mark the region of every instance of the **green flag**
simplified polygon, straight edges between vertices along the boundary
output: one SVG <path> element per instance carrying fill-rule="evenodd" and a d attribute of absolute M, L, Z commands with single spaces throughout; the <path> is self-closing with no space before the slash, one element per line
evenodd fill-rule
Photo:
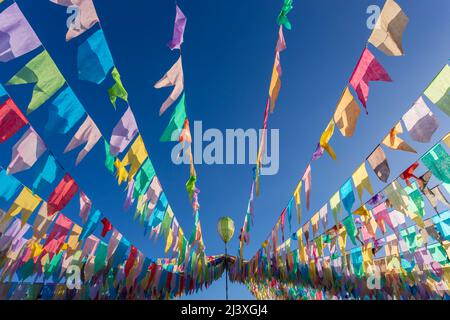
<path fill-rule="evenodd" d="M 105 165 L 108 170 L 112 174 L 114 174 L 114 164 L 115 160 L 113 156 L 111 155 L 110 150 L 110 146 L 108 142 L 104 139 L 105 155 Z"/>
<path fill-rule="evenodd" d="M 347 232 L 347 234 L 351 240 L 354 245 L 356 245 L 356 237 L 358 234 L 358 230 L 354 221 L 353 218 L 352 214 L 351 214 L 343 220 L 342 223 L 344 226 Z"/>
<path fill-rule="evenodd" d="M 284 0 L 284 3 L 282 9 L 277 18 L 277 23 L 280 25 L 282 25 L 287 28 L 285 29 L 291 30 L 291 24 L 287 17 L 288 13 L 293 9 L 292 3 L 293 5 L 293 0 Z"/>
<path fill-rule="evenodd" d="M 108 90 L 109 97 L 112 104 L 113 104 L 114 108 L 116 108 L 116 102 L 117 98 L 119 98 L 127 102 L 128 104 L 128 94 L 125 88 L 124 87 L 120 77 L 120 75 L 116 67 L 114 67 L 111 73 L 112 76 L 115 82 L 115 84 L 109 89 Z"/>
<path fill-rule="evenodd" d="M 429 86 L 423 93 L 435 104 L 440 108 L 448 115 L 450 115 L 450 67 L 447 63 L 444 67 Z"/>
<path fill-rule="evenodd" d="M 136 198 L 143 194 L 147 191 L 151 181 L 155 175 L 155 170 L 149 157 L 146 160 L 141 167 L 135 177 L 134 196 Z"/>
<path fill-rule="evenodd" d="M 186 189 L 188 193 L 189 197 L 189 199 L 192 199 L 194 193 L 196 180 L 197 179 L 195 175 L 191 175 L 189 179 L 186 184 Z"/>
<path fill-rule="evenodd" d="M 160 139 L 161 142 L 178 141 L 179 134 L 183 127 L 184 122 L 186 118 L 185 93 L 183 94 L 171 117 L 170 121 L 163 133 Z M 178 132 L 178 135 L 176 137 L 172 137 L 174 132 Z"/>
<path fill-rule="evenodd" d="M 22 69 L 7 82 L 7 85 L 15 85 L 36 83 L 33 89 L 32 98 L 27 109 L 27 114 L 28 114 L 34 111 L 38 108 L 57 92 L 64 84 L 65 80 L 47 51 L 44 51 L 38 55 L 27 63 Z"/>

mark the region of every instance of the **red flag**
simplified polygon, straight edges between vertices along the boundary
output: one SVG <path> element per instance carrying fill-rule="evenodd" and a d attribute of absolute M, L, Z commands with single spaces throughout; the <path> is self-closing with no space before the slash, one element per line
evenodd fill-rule
<path fill-rule="evenodd" d="M 363 105 L 367 112 L 366 106 L 369 93 L 369 81 L 385 81 L 390 82 L 392 81 L 390 77 L 383 67 L 368 49 L 369 48 L 365 48 L 351 77 L 349 82 L 356 92 L 360 101 Z"/>
<path fill-rule="evenodd" d="M 134 265 L 135 261 L 137 257 L 138 251 L 136 247 L 132 245 L 131 248 L 130 253 L 125 265 L 125 275 L 127 278 L 131 270 Z"/>
<path fill-rule="evenodd" d="M 47 212 L 48 216 L 50 216 L 57 212 L 62 210 L 69 202 L 72 198 L 78 191 L 78 186 L 72 177 L 67 173 L 54 190 L 50 196 L 48 200 Z"/>
<path fill-rule="evenodd" d="M 415 171 L 419 165 L 419 164 L 420 163 L 416 162 L 412 165 L 401 174 L 400 177 L 405 181 L 409 188 L 410 186 L 411 188 L 411 184 L 409 180 L 412 178 L 419 179 L 414 175 L 414 171 Z"/>
<path fill-rule="evenodd" d="M 11 98 L 7 99 L 0 107 L 0 143 L 3 143 L 11 137 L 27 124 L 28 124 L 28 120 L 19 109 Z"/>
<path fill-rule="evenodd" d="M 105 237 L 108 232 L 112 229 L 112 225 L 107 218 L 103 218 L 101 221 L 103 225 L 103 227 L 101 235 L 103 237 Z"/>

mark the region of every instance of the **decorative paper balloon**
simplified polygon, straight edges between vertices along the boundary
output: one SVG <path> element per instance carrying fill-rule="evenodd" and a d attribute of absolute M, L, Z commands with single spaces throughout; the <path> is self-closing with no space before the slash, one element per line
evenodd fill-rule
<path fill-rule="evenodd" d="M 220 218 L 217 225 L 217 229 L 220 236 L 224 243 L 228 243 L 231 239 L 233 236 L 235 229 L 234 221 L 229 217 L 224 217 Z"/>

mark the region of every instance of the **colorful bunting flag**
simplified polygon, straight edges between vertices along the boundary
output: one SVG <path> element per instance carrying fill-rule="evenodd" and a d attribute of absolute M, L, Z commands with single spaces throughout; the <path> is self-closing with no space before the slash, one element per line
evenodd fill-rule
<path fill-rule="evenodd" d="M 76 18 L 70 23 L 68 31 L 66 35 L 66 41 L 69 41 L 74 38 L 79 36 L 92 27 L 99 21 L 94 5 L 93 0 L 49 0 L 52 2 L 59 5 L 72 8 L 76 8 Z"/>
<path fill-rule="evenodd" d="M 438 120 L 433 114 L 426 104 L 421 96 L 408 111 L 403 115 L 402 119 L 409 133 L 411 138 L 415 141 L 425 143 L 430 142 L 432 136 L 439 126 Z"/>
<path fill-rule="evenodd" d="M 364 190 L 366 190 L 371 194 L 369 195 L 374 195 L 373 189 L 371 184 L 369 178 L 365 165 L 365 161 L 364 163 L 362 163 L 360 167 L 353 173 L 352 178 L 359 197 L 360 201 L 362 201 L 362 195 Z"/>
<path fill-rule="evenodd" d="M 52 155 L 49 155 L 46 161 L 40 170 L 35 179 L 32 187 L 33 193 L 41 194 L 42 189 L 45 185 L 50 186 L 54 182 L 59 171 L 61 170 L 55 159 Z"/>
<path fill-rule="evenodd" d="M 84 144 L 85 144 L 81 151 L 79 153 L 76 160 L 75 164 L 78 165 L 97 143 L 101 137 L 101 134 L 98 128 L 89 115 L 83 123 L 77 131 L 74 136 L 66 147 L 63 153 L 67 153 Z"/>
<path fill-rule="evenodd" d="M 403 33 L 409 20 L 398 4 L 392 0 L 387 0 L 376 23 L 368 42 L 371 43 L 385 54 L 391 56 L 400 56 L 404 54 L 402 44 Z"/>
<path fill-rule="evenodd" d="M 369 156 L 367 159 L 368 162 L 371 166 L 378 178 L 382 181 L 386 183 L 388 180 L 390 173 L 390 168 L 385 154 L 381 146 L 379 145 Z"/>
<path fill-rule="evenodd" d="M 184 77 L 183 73 L 182 60 L 181 56 L 177 61 L 169 70 L 154 86 L 155 89 L 159 89 L 165 87 L 174 86 L 174 89 L 166 100 L 162 105 L 159 112 L 160 117 L 174 102 L 175 102 L 184 90 Z"/>
<path fill-rule="evenodd" d="M 346 87 L 339 101 L 334 114 L 333 118 L 335 122 L 343 136 L 348 137 L 353 136 L 357 121 L 361 111 L 358 104 L 354 98 L 348 87 Z"/>
<path fill-rule="evenodd" d="M 394 150 L 401 150 L 414 153 L 417 153 L 413 148 L 408 145 L 405 141 L 398 137 L 398 135 L 403 133 L 403 128 L 401 124 L 401 122 L 398 122 L 395 127 L 392 128 L 387 136 L 384 138 L 382 143 L 386 146 Z"/>
<path fill-rule="evenodd" d="M 33 195 L 32 191 L 26 187 L 24 187 L 2 219 L 0 223 L 1 226 L 6 222 L 10 221 L 14 217 L 21 213 L 21 217 L 22 227 L 26 223 L 28 219 L 40 203 L 42 201 L 41 198 L 36 195 Z"/>
<path fill-rule="evenodd" d="M 356 92 L 367 113 L 367 101 L 369 93 L 369 81 L 384 81 L 391 82 L 392 80 L 382 66 L 373 55 L 368 48 L 365 48 L 353 72 L 349 82 Z"/>
<path fill-rule="evenodd" d="M 52 102 L 51 107 L 49 111 L 49 117 L 47 123 L 45 127 L 47 133 L 58 132 L 56 133 L 65 134 L 70 131 L 77 122 L 86 114 L 84 109 L 82 105 L 70 87 L 66 87 Z"/>
<path fill-rule="evenodd" d="M 289 12 L 293 9 L 293 0 L 284 0 L 283 6 L 277 18 L 277 23 L 281 26 L 287 27 L 286 28 L 286 29 L 291 30 L 291 24 L 287 16 Z"/>
<path fill-rule="evenodd" d="M 118 97 L 128 103 L 128 93 L 124 87 L 122 81 L 121 82 L 121 77 L 116 67 L 114 67 L 111 72 L 112 77 L 115 82 L 113 86 L 109 89 L 108 88 L 108 93 L 110 100 L 114 107 L 115 109 L 116 107 L 116 101 Z"/>
<path fill-rule="evenodd" d="M 186 118 L 185 94 L 183 94 L 176 107 L 167 126 L 162 135 L 160 139 L 161 142 L 179 141 L 180 137 L 181 137 L 180 132 L 182 131 Z"/>
<path fill-rule="evenodd" d="M 450 115 L 450 67 L 447 63 L 424 92 L 425 96 L 426 96 L 443 111 L 448 115 Z"/>
<path fill-rule="evenodd" d="M 352 179 L 348 179 L 340 189 L 339 191 L 340 195 L 341 202 L 344 207 L 350 215 L 352 211 L 352 207 L 355 201 L 355 199 L 352 184 Z"/>
<path fill-rule="evenodd" d="M 99 84 L 103 82 L 109 72 L 114 66 L 114 62 L 102 29 L 99 29 L 80 45 L 78 49 L 77 61 L 78 71 L 78 77 L 80 80 L 84 80 Z"/>
<path fill-rule="evenodd" d="M 174 24 L 174 28 L 172 40 L 168 43 L 169 48 L 172 50 L 176 49 L 180 49 L 182 44 L 184 40 L 184 33 L 187 22 L 187 19 L 177 4 L 176 6 L 176 15 Z"/>
<path fill-rule="evenodd" d="M 121 119 L 115 127 L 112 134 L 110 142 L 110 151 L 111 155 L 116 156 L 125 150 L 126 148 L 138 133 L 138 129 L 136 121 L 130 107 L 128 107 Z"/>
<path fill-rule="evenodd" d="M 19 109 L 11 98 L 8 98 L 4 103 L 0 105 L 0 143 L 4 143 L 6 141 L 15 134 L 28 123 L 27 119 Z"/>
<path fill-rule="evenodd" d="M 143 141 L 141 135 L 138 136 L 124 157 L 121 162 L 122 166 L 127 167 L 125 166 L 130 166 L 128 174 L 128 181 L 131 181 L 141 166 L 148 157 L 148 154 Z"/>
<path fill-rule="evenodd" d="M 7 62 L 28 53 L 41 46 L 41 42 L 19 8 L 16 2 L 14 3 L 0 13 L 0 62 Z"/>
<path fill-rule="evenodd" d="M 322 134 L 320 140 L 320 146 L 325 149 L 330 156 L 333 160 L 336 160 L 336 155 L 333 149 L 329 144 L 329 142 L 332 136 L 333 136 L 334 130 L 335 125 L 333 119 L 331 119 L 327 126 L 327 127 Z"/>
<path fill-rule="evenodd" d="M 30 127 L 24 134 L 20 140 L 13 146 L 12 151 L 12 159 L 9 165 L 7 170 L 8 174 L 14 174 L 31 168 L 42 155 L 46 151 L 46 147 L 44 143 L 34 130 Z"/>
<path fill-rule="evenodd" d="M 47 203 L 48 209 L 48 215 L 52 215 L 57 212 L 62 210 L 70 201 L 73 197 L 78 191 L 78 185 L 70 175 L 66 174 L 54 190 L 50 196 Z"/>
<path fill-rule="evenodd" d="M 31 60 L 14 76 L 7 82 L 7 85 L 15 85 L 35 83 L 33 90 L 32 98 L 28 106 L 27 111 L 28 114 L 36 110 L 52 96 L 65 84 L 65 80 L 57 67 L 46 50 L 42 52 Z"/>
<path fill-rule="evenodd" d="M 306 207 L 308 211 L 310 208 L 310 198 L 311 192 L 312 182 L 311 165 L 308 165 L 307 169 L 306 169 L 304 174 L 302 178 L 302 180 L 305 186 L 306 202 Z"/>
<path fill-rule="evenodd" d="M 421 158 L 422 163 L 432 172 L 435 177 L 442 181 L 446 183 L 450 183 L 450 157 L 440 143 L 436 145 Z"/>

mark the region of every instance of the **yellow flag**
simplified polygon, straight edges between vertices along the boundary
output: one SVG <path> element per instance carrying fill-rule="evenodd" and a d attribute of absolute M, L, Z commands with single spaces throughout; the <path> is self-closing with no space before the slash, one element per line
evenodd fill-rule
<path fill-rule="evenodd" d="M 138 136 L 127 153 L 124 157 L 121 164 L 125 167 L 131 165 L 128 175 L 129 182 L 136 174 L 143 163 L 148 157 L 148 154 L 143 141 L 141 135 Z"/>
<path fill-rule="evenodd" d="M 369 177 L 366 169 L 365 162 L 363 162 L 357 170 L 353 173 L 352 178 L 358 194 L 360 201 L 362 201 L 362 195 L 364 190 L 366 190 L 372 195 L 374 194 L 373 189 L 371 185 Z"/>
<path fill-rule="evenodd" d="M 26 223 L 28 219 L 37 207 L 41 201 L 41 198 L 36 195 L 33 195 L 32 191 L 26 187 L 24 187 L 21 192 L 18 196 L 14 201 L 14 202 L 5 215 L 0 223 L 1 224 L 6 221 L 8 221 L 22 212 L 21 218 L 22 226 Z"/>
<path fill-rule="evenodd" d="M 402 134 L 403 132 L 403 128 L 401 124 L 401 122 L 398 122 L 395 127 L 391 129 L 389 133 L 384 139 L 382 143 L 388 147 L 394 150 L 401 150 L 414 153 L 417 153 L 412 147 L 400 138 L 399 139 L 398 134 Z"/>
<path fill-rule="evenodd" d="M 365 206 L 364 204 L 363 206 L 362 206 L 355 211 L 354 210 L 353 214 L 361 216 L 368 217 L 370 216 L 370 214 L 368 210 Z"/>
<path fill-rule="evenodd" d="M 294 192 L 294 197 L 296 206 L 296 210 L 297 214 L 298 222 L 300 225 L 302 211 L 301 204 L 301 199 L 300 195 L 302 186 L 302 180 L 300 180 Z"/>
<path fill-rule="evenodd" d="M 334 151 L 330 145 L 329 146 L 329 142 L 332 136 L 333 136 L 334 130 L 335 125 L 333 119 L 331 119 L 322 135 L 320 139 L 320 146 L 324 148 L 333 160 L 336 160 L 336 155 Z"/>
<path fill-rule="evenodd" d="M 356 127 L 356 123 L 361 112 L 360 108 L 358 104 L 354 98 L 348 87 L 346 87 L 337 106 L 333 117 L 335 122 L 343 136 L 348 137 L 352 136 Z"/>
<path fill-rule="evenodd" d="M 270 108 L 271 112 L 273 112 L 275 107 L 276 101 L 278 98 L 279 93 L 281 88 L 281 80 L 280 76 L 278 72 L 276 62 L 273 67 L 273 69 L 271 81 L 269 90 L 270 102 Z"/>
<path fill-rule="evenodd" d="M 116 176 L 118 180 L 118 184 L 120 185 L 121 184 L 128 179 L 128 173 L 121 161 L 118 159 L 116 159 L 114 163 L 115 168 L 116 166 L 117 171 Z"/>

